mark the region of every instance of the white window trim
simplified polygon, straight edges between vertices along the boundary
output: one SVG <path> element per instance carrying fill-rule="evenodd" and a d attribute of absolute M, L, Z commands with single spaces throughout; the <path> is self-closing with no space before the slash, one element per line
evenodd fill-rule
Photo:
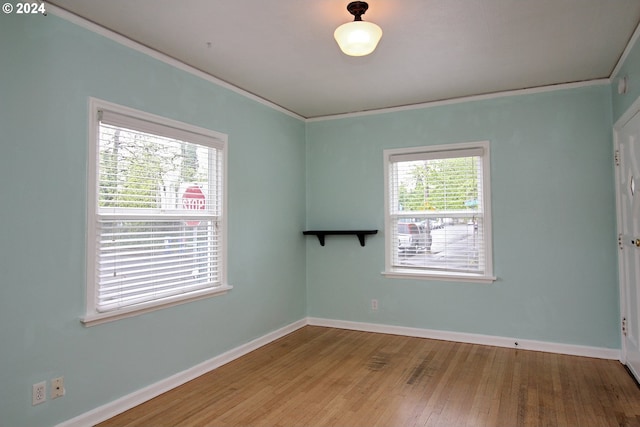
<path fill-rule="evenodd" d="M 227 168 L 228 162 L 227 135 L 221 133 L 119 105 L 95 98 L 89 97 L 88 126 L 87 199 L 86 284 L 86 313 L 80 320 L 86 326 L 92 326 L 157 310 L 226 293 L 233 288 L 227 281 Z M 134 117 L 151 122 L 156 122 L 177 129 L 182 129 L 216 139 L 222 143 L 223 164 L 222 233 L 222 246 L 221 285 L 214 288 L 204 289 L 200 292 L 191 293 L 187 296 L 178 295 L 138 305 L 108 312 L 101 312 L 97 310 L 96 298 L 97 270 L 95 254 L 96 226 L 91 224 L 96 220 L 98 209 L 97 199 L 98 157 L 97 143 L 99 132 L 98 114 L 99 110 L 107 110 Z"/>
<path fill-rule="evenodd" d="M 381 274 L 388 278 L 413 279 L 441 281 L 471 282 L 482 283 L 491 283 L 498 279 L 493 274 L 492 217 L 491 213 L 490 166 L 490 141 L 478 141 L 474 142 L 448 144 L 432 146 L 425 146 L 383 150 L 384 164 L 384 193 L 385 227 L 385 270 Z M 418 269 L 392 267 L 393 252 L 392 247 L 393 232 L 388 231 L 392 229 L 389 201 L 389 175 L 391 164 L 390 157 L 405 155 L 409 156 L 419 153 L 449 152 L 455 150 L 472 150 L 478 148 L 483 148 L 482 162 L 483 172 L 483 215 L 485 219 L 485 254 L 486 266 L 483 274 L 444 272 L 425 271 L 421 273 Z"/>

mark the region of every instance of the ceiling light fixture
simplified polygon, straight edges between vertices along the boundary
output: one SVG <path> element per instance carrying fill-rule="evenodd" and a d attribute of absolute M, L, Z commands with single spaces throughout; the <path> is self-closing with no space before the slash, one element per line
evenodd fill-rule
<path fill-rule="evenodd" d="M 382 35 L 382 31 L 380 27 L 374 23 L 362 21 L 361 16 L 368 10 L 368 3 L 361 1 L 355 1 L 348 4 L 347 9 L 355 18 L 353 22 L 346 23 L 338 27 L 334 33 L 334 37 L 343 53 L 350 56 L 364 56 L 372 53 L 375 49 Z"/>

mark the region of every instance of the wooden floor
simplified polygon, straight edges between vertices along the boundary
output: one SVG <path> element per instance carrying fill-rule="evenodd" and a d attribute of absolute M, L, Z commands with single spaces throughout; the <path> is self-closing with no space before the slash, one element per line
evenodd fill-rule
<path fill-rule="evenodd" d="M 308 326 L 105 422 L 101 426 L 455 426 L 640 426 L 640 389 L 619 362 L 614 361 L 372 333 Z"/>

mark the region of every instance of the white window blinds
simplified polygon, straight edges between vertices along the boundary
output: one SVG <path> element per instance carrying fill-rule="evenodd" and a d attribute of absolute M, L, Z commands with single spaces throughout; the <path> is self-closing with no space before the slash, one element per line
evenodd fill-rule
<path fill-rule="evenodd" d="M 95 282 L 93 287 L 95 311 L 99 313 L 165 302 L 172 299 L 192 297 L 223 285 L 223 259 L 224 142 L 212 136 L 176 126 L 174 122 L 169 125 L 101 108 L 98 112 L 96 156 L 96 188 L 94 226 L 94 254 Z"/>
<path fill-rule="evenodd" d="M 483 143 L 476 145 L 458 145 L 453 148 L 442 146 L 433 148 L 427 147 L 405 150 L 390 150 L 386 151 L 387 177 L 387 205 L 386 222 L 388 238 L 387 243 L 387 270 L 409 272 L 417 274 L 454 274 L 480 276 L 491 274 L 489 247 L 490 241 L 485 190 L 489 185 L 485 181 L 488 171 L 488 145 Z"/>

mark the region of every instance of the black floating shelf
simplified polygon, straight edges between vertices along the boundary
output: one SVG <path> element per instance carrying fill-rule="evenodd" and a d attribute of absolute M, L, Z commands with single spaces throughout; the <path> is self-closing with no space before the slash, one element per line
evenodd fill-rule
<path fill-rule="evenodd" d="M 322 247 L 325 245 L 325 235 L 356 235 L 358 238 L 362 247 L 366 246 L 365 245 L 365 235 L 372 235 L 377 234 L 378 230 L 310 230 L 306 231 L 302 231 L 304 235 L 316 235 Z"/>

